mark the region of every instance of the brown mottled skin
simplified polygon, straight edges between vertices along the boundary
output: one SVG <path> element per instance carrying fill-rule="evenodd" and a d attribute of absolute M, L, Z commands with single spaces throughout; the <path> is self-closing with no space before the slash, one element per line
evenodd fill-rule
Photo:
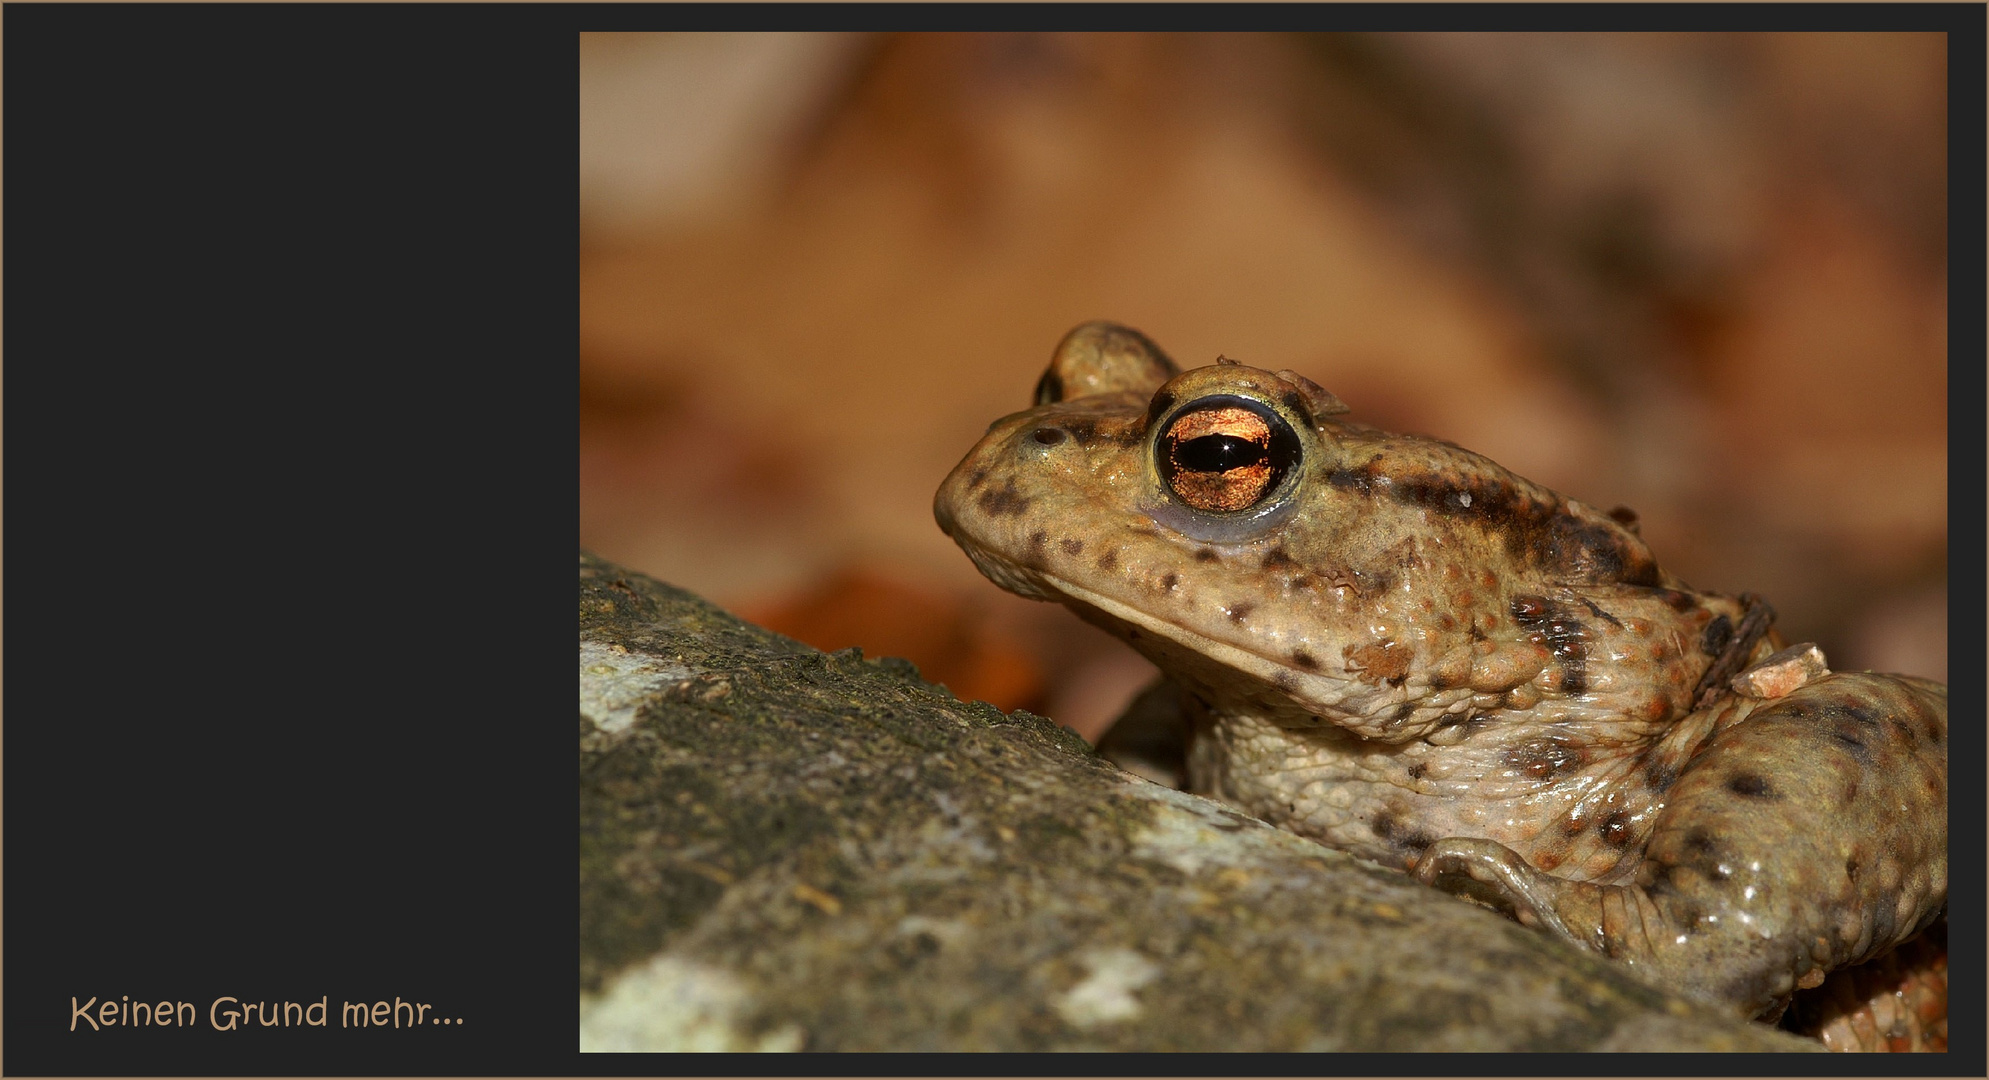
<path fill-rule="evenodd" d="M 1762 678 L 1781 640 L 1734 636 L 1748 610 L 1741 600 L 1695 590 L 1663 571 L 1627 522 L 1524 480 L 1485 458 L 1434 439 L 1387 433 L 1337 418 L 1347 407 L 1301 376 L 1229 363 L 1182 372 L 1136 330 L 1092 322 L 1067 336 L 1038 387 L 1036 407 L 997 420 L 937 492 L 936 519 L 996 584 L 1025 596 L 1061 602 L 1144 652 L 1180 687 L 1195 728 L 1187 763 L 1189 786 L 1282 827 L 1508 909 L 1523 921 L 1633 966 L 1656 983 L 1768 1019 L 1831 970 L 1883 956 L 1936 921 L 1946 904 L 1946 687 L 1918 678 L 1785 667 L 1794 676 Z M 1237 416 L 1271 465 L 1208 466 L 1185 441 Z M 1749 692 L 1784 696 L 1747 696 L 1722 676 L 1753 663 Z M 1264 431 L 1288 431 L 1282 458 Z M 1728 668 L 1706 675 L 1724 651 Z"/>

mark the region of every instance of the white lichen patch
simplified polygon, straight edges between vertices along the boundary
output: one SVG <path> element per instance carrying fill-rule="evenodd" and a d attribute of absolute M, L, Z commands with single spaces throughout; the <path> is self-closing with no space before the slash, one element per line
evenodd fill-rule
<path fill-rule="evenodd" d="M 1135 993 L 1161 973 L 1159 967 L 1135 951 L 1124 948 L 1104 948 L 1086 951 L 1077 958 L 1089 971 L 1086 977 L 1055 1000 L 1054 1007 L 1066 1022 L 1080 1029 L 1088 1029 L 1099 1025 L 1136 1019 L 1143 1011 Z"/>
<path fill-rule="evenodd" d="M 974 929 L 970 923 L 956 919 L 944 919 L 914 914 L 903 916 L 895 926 L 896 933 L 901 937 L 929 936 L 943 945 L 958 945 L 973 941 Z"/>
<path fill-rule="evenodd" d="M 1247 844 L 1251 837 L 1241 837 L 1237 834 L 1262 832 L 1277 836 L 1277 830 L 1227 810 L 1207 799 L 1152 784 L 1134 782 L 1121 789 L 1125 794 L 1164 805 L 1135 839 L 1137 854 L 1164 862 L 1192 877 L 1211 864 L 1232 865 L 1237 861 L 1239 838 Z"/>
<path fill-rule="evenodd" d="M 599 997 L 582 997 L 580 1009 L 580 1051 L 585 1052 L 789 1052 L 801 1050 L 805 1040 L 802 1031 L 791 1023 L 757 1037 L 739 1027 L 736 1021 L 751 1004 L 747 985 L 726 971 L 661 954 L 647 963 L 622 974 Z"/>
<path fill-rule="evenodd" d="M 579 686 L 580 712 L 604 732 L 619 734 L 633 723 L 639 703 L 663 688 L 697 673 L 690 667 L 663 661 L 616 646 L 582 640 L 580 644 L 580 671 Z"/>
<path fill-rule="evenodd" d="M 1119 789 L 1120 793 L 1160 804 L 1147 827 L 1134 836 L 1133 855 L 1160 861 L 1193 878 L 1219 874 L 1230 868 L 1246 871 L 1259 886 L 1299 884 L 1320 863 L 1363 861 L 1254 819 L 1202 797 L 1140 781 L 1130 781 Z"/>

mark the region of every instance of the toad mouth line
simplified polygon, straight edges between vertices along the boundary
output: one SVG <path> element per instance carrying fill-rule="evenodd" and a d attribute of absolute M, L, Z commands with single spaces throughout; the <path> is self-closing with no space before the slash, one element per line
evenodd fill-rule
<path fill-rule="evenodd" d="M 1330 681 L 1322 676 L 1297 671 L 1264 654 L 1219 641 L 1157 618 L 1049 573 L 1038 571 L 1038 576 L 1068 596 L 1093 607 L 1117 619 L 1176 643 L 1216 660 L 1229 667 L 1270 680 L 1263 669 L 1286 672 L 1301 680 L 1324 683 Z"/>

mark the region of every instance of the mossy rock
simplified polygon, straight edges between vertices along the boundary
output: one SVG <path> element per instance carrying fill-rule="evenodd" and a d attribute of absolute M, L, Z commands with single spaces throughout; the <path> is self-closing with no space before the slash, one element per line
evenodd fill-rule
<path fill-rule="evenodd" d="M 739 621 L 696 596 L 582 553 L 580 611 L 581 1048 L 605 1050 L 1806 1050 L 1816 1045 L 1648 988 L 1621 969 L 1389 871 L 1117 769 L 1070 732 L 1041 717 L 959 700 L 902 661 L 822 652 Z"/>

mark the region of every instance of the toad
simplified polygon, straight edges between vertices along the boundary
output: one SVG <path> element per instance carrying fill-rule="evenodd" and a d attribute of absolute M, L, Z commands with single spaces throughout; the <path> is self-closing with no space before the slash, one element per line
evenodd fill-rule
<path fill-rule="evenodd" d="M 1186 785 L 1265 821 L 1503 910 L 1523 923 L 1634 968 L 1652 983 L 1768 1021 L 1833 971 L 1885 956 L 1943 918 L 1946 901 L 1946 687 L 1914 676 L 1832 671 L 1815 645 L 1782 641 L 1765 600 L 1698 591 L 1659 567 L 1628 510 L 1600 511 L 1519 477 L 1486 458 L 1434 438 L 1387 433 L 1343 418 L 1349 407 L 1304 376 L 1225 361 L 1184 372 L 1137 330 L 1091 322 L 1066 336 L 1037 386 L 1034 407 L 997 420 L 937 491 L 935 518 L 989 579 L 1015 594 L 1059 602 L 1129 643 L 1163 670 L 1187 727 Z"/>

